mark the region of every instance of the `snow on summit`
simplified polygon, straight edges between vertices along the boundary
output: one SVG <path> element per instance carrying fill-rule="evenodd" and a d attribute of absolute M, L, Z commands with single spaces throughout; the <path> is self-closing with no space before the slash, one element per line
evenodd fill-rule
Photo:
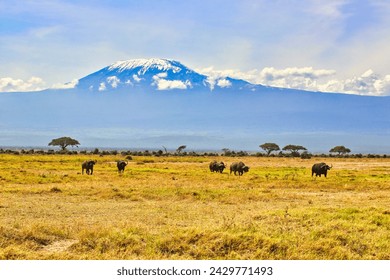
<path fill-rule="evenodd" d="M 253 85 L 248 82 L 227 77 L 211 77 L 198 73 L 175 60 L 155 58 L 149 59 L 135 59 L 118 61 L 110 65 L 103 68 L 98 71 L 80 79 L 77 85 L 77 89 L 86 89 L 90 91 L 108 91 L 120 89 L 126 89 L 130 91 L 140 91 L 144 92 L 156 90 L 186 90 L 197 91 L 195 90 L 208 91 L 224 90 L 239 91 L 249 89 L 253 89 L 258 86 Z"/>
<path fill-rule="evenodd" d="M 120 61 L 111 64 L 108 68 L 109 71 L 115 70 L 119 72 L 123 72 L 123 71 L 132 69 L 141 68 L 140 74 L 144 74 L 146 72 L 150 69 L 157 69 L 161 71 L 166 71 L 171 70 L 175 73 L 180 72 L 184 66 L 176 61 L 164 59 L 152 58 L 154 59 L 136 59 Z"/>

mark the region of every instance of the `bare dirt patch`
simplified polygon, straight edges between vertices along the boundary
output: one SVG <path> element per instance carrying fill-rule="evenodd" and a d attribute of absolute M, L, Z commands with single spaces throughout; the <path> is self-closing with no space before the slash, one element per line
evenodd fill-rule
<path fill-rule="evenodd" d="M 78 242 L 76 241 L 78 240 L 69 239 L 65 239 L 67 240 L 62 240 L 56 241 L 48 245 L 43 247 L 42 250 L 43 252 L 52 253 L 58 253 L 66 251 L 69 247 Z"/>

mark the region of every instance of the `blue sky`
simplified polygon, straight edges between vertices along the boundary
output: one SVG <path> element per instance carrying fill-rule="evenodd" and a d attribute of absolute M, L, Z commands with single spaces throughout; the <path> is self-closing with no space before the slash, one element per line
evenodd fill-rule
<path fill-rule="evenodd" d="M 278 86 L 315 90 L 377 95 L 390 95 L 390 49 L 388 45 L 390 37 L 390 1 L 384 0 L 361 1 L 343 0 L 298 0 L 284 1 L 246 0 L 234 1 L 224 0 L 192 1 L 167 0 L 153 1 L 112 1 L 104 0 L 72 1 L 50 0 L 22 1 L 0 0 L 0 91 L 26 91 L 50 87 L 83 77 L 116 61 L 137 58 L 165 58 L 178 60 L 187 66 L 208 75 L 228 75 L 246 79 L 252 82 Z"/>

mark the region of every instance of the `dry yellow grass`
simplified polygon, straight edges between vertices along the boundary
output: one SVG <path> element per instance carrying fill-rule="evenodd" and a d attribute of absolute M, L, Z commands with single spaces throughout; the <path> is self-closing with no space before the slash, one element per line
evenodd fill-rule
<path fill-rule="evenodd" d="M 287 158 L 228 158 L 220 157 L 215 159 L 230 163 L 241 160 L 251 167 L 250 171 L 241 177 L 229 175 L 227 170 L 222 174 L 212 173 L 208 170 L 208 163 L 215 158 L 201 157 L 133 157 L 122 176 L 116 172 L 116 162 L 122 156 L 46 155 L 0 155 L 0 259 L 390 259 L 390 159 L 314 159 L 306 160 Z M 310 170 L 312 163 L 326 160 L 334 166 L 327 178 L 312 178 Z M 99 160 L 92 176 L 81 175 L 81 162 L 90 158 Z"/>

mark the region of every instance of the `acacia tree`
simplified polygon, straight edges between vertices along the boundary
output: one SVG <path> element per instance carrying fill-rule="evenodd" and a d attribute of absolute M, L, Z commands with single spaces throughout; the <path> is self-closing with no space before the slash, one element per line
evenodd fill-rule
<path fill-rule="evenodd" d="M 280 149 L 280 148 L 277 144 L 273 143 L 265 143 L 261 145 L 258 146 L 262 149 L 267 153 L 267 157 L 268 156 L 272 153 L 271 152 L 275 151 L 279 151 Z"/>
<path fill-rule="evenodd" d="M 186 145 L 183 145 L 179 146 L 176 150 L 176 152 L 179 154 L 181 154 L 181 153 L 185 148 L 186 150 Z"/>
<path fill-rule="evenodd" d="M 291 144 L 286 146 L 281 150 L 286 151 L 290 151 L 291 153 L 291 155 L 296 156 L 300 156 L 299 151 L 306 151 L 308 150 L 304 147 L 299 145 L 291 145 Z"/>
<path fill-rule="evenodd" d="M 60 146 L 63 151 L 69 146 L 76 146 L 81 144 L 75 139 L 68 137 L 59 137 L 61 138 L 54 139 L 47 145 L 52 146 Z"/>
<path fill-rule="evenodd" d="M 329 150 L 331 151 L 328 152 L 333 153 L 338 153 L 338 155 L 343 155 L 351 152 L 351 150 L 350 149 L 345 147 L 346 146 L 336 146 Z"/>
<path fill-rule="evenodd" d="M 222 151 L 223 151 L 225 156 L 227 156 L 231 155 L 231 153 L 230 149 L 226 148 L 223 148 Z"/>
<path fill-rule="evenodd" d="M 167 149 L 165 146 L 162 146 L 165 152 L 165 154 L 168 154 Z"/>

